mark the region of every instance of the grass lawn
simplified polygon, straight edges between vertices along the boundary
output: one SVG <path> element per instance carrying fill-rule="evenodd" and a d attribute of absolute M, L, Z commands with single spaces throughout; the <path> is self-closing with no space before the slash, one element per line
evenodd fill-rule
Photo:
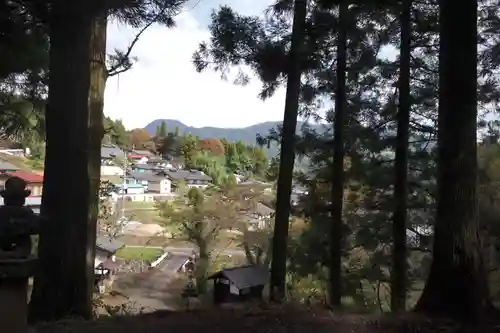
<path fill-rule="evenodd" d="M 154 260 L 163 254 L 163 250 L 158 248 L 144 247 L 125 247 L 117 252 L 116 255 L 119 258 L 129 260 Z"/>

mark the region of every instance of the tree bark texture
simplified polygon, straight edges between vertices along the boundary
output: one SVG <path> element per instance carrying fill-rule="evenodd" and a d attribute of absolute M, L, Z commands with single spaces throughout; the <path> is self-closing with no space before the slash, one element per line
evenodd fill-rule
<path fill-rule="evenodd" d="M 90 85 L 89 56 L 89 48 L 91 37 L 92 16 L 83 3 L 54 2 L 49 23 L 50 35 L 50 72 L 48 105 L 46 111 L 46 156 L 41 214 L 47 219 L 40 235 L 39 245 L 40 267 L 35 277 L 34 288 L 30 305 L 30 321 L 47 321 L 70 317 L 91 318 L 94 275 L 94 256 L 95 236 L 92 232 L 95 228 L 95 208 L 90 200 L 91 182 L 88 147 L 89 129 L 89 89 Z"/>
<path fill-rule="evenodd" d="M 411 102 L 410 89 L 411 33 L 411 14 L 412 0 L 404 0 L 400 18 L 401 25 L 400 40 L 400 65 L 399 82 L 398 86 L 399 90 L 399 104 L 397 118 L 397 134 L 395 152 L 395 175 L 394 190 L 393 235 L 393 243 L 392 255 L 393 265 L 391 273 L 391 312 L 398 312 L 406 310 L 406 303 L 407 279 L 406 275 L 407 267 L 407 256 L 406 233 L 407 225 L 408 175 L 409 127 Z"/>
<path fill-rule="evenodd" d="M 438 128 L 438 147 L 437 214 L 434 240 L 433 261 L 425 289 L 417 305 L 416 310 L 432 315 L 442 315 L 465 320 L 479 320 L 491 308 L 488 286 L 482 258 L 477 211 L 476 187 L 477 183 L 477 58 L 477 0 L 463 0 L 458 7 L 456 2 L 451 0 L 440 0 L 440 80 Z"/>
<path fill-rule="evenodd" d="M 331 213 L 330 248 L 329 281 L 329 302 L 332 307 L 341 307 L 342 287 L 341 269 L 342 253 L 342 238 L 344 186 L 344 159 L 345 155 L 344 144 L 344 132 L 346 120 L 346 77 L 347 55 L 347 27 L 348 3 L 342 2 L 339 6 L 339 15 L 338 19 L 339 23 L 337 42 L 336 88 L 335 95 L 335 112 L 334 123 L 332 180 L 331 181 Z"/>
<path fill-rule="evenodd" d="M 90 53 L 90 76 L 89 99 L 89 127 L 88 146 L 89 162 L 88 167 L 90 179 L 89 204 L 90 204 L 89 227 L 89 237 L 93 237 L 94 241 L 91 250 L 93 259 L 95 256 L 95 241 L 97 232 L 97 228 L 99 208 L 99 201 L 101 157 L 101 146 L 104 135 L 104 116 L 103 114 L 105 87 L 107 79 L 106 56 L 107 24 L 107 14 L 104 10 L 101 14 L 94 17 L 92 24 L 91 38 L 89 51 Z"/>
<path fill-rule="evenodd" d="M 292 186 L 293 171 L 295 156 L 295 141 L 301 82 L 301 68 L 304 37 L 305 20 L 307 9 L 307 0 L 295 0 L 291 50 L 290 53 L 287 86 L 280 157 L 280 163 L 278 179 L 275 223 L 272 247 L 271 278 L 270 284 L 271 296 L 271 300 L 278 302 L 285 298 L 285 288 L 287 253 L 287 247 L 290 207 L 290 201 Z"/>

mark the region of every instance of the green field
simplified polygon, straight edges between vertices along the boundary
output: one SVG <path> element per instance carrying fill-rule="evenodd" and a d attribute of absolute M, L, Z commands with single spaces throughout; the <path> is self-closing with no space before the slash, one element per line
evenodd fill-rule
<path fill-rule="evenodd" d="M 163 250 L 161 248 L 141 247 L 125 247 L 117 252 L 116 255 L 119 258 L 129 260 L 155 260 L 163 254 Z"/>

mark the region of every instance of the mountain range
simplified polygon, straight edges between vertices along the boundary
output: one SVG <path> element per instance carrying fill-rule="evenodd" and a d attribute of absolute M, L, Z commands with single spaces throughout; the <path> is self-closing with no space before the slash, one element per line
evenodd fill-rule
<path fill-rule="evenodd" d="M 193 135 L 198 136 L 202 139 L 211 138 L 225 138 L 228 142 L 241 141 L 248 145 L 256 145 L 256 138 L 258 134 L 262 136 L 268 135 L 270 130 L 274 128 L 275 129 L 282 124 L 282 122 L 274 121 L 265 122 L 242 128 L 228 128 L 206 127 L 191 127 L 177 120 L 171 119 L 156 119 L 144 127 L 153 137 L 156 133 L 157 127 L 161 126 L 162 122 L 166 122 L 167 130 L 171 132 L 178 128 L 180 134 L 189 133 Z M 274 146 L 267 150 L 269 156 L 275 156 L 278 147 Z M 303 123 L 299 122 L 296 127 L 300 129 Z"/>

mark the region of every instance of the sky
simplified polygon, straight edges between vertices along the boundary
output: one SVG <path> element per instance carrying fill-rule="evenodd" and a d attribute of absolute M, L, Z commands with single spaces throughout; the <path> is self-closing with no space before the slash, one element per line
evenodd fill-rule
<path fill-rule="evenodd" d="M 239 13 L 249 15 L 259 15 L 271 4 L 272 0 L 189 0 L 185 9 L 176 19 L 176 27 L 168 29 L 160 26 L 152 26 L 143 34 L 133 50 L 132 55 L 138 59 L 131 70 L 109 79 L 106 88 L 104 114 L 114 119 L 121 119 L 127 129 L 143 127 L 155 119 L 176 119 L 189 126 L 200 127 L 207 126 L 232 128 L 245 127 L 261 122 L 282 120 L 283 116 L 285 96 L 284 89 L 279 90 L 273 97 L 265 101 L 259 100 L 260 82 L 254 78 L 249 84 L 243 87 L 234 85 L 231 80 L 226 81 L 222 80 L 220 74 L 209 70 L 202 73 L 197 73 L 191 59 L 199 43 L 209 39 L 208 27 L 210 14 L 213 9 L 225 4 L 231 6 Z M 116 48 L 125 50 L 137 32 L 122 24 L 111 22 L 108 26 L 108 54 Z"/>

